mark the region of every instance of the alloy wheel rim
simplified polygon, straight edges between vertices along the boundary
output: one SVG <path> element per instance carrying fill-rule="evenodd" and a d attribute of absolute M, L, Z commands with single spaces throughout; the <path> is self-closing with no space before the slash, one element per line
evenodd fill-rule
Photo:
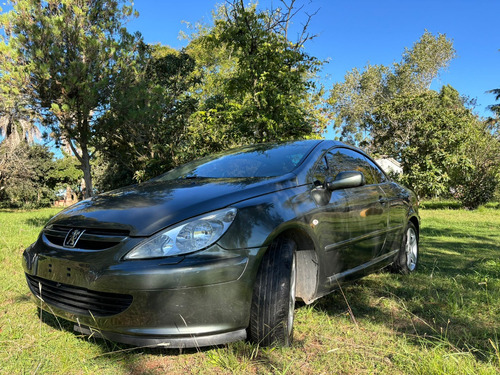
<path fill-rule="evenodd" d="M 406 254 L 407 266 L 410 271 L 414 271 L 416 267 L 417 263 L 418 251 L 418 245 L 416 233 L 413 228 L 408 228 L 407 232 L 406 241 Z"/>

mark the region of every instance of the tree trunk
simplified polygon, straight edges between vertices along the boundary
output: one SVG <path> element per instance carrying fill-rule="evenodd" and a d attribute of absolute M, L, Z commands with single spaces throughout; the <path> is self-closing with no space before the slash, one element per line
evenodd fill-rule
<path fill-rule="evenodd" d="M 84 175 L 85 188 L 84 191 L 84 199 L 92 197 L 93 193 L 92 178 L 91 174 L 90 157 L 86 145 L 82 145 L 81 149 L 82 151 L 81 167 L 83 171 Z"/>
<path fill-rule="evenodd" d="M 88 151 L 87 144 L 83 142 L 79 142 L 81 152 L 81 156 L 77 149 L 77 148 L 69 136 L 68 135 L 65 139 L 70 147 L 70 148 L 73 153 L 77 158 L 81 164 L 81 168 L 84 174 L 84 181 L 85 185 L 83 193 L 84 199 L 89 198 L 93 196 L 93 190 L 92 181 L 90 160 L 90 156 Z"/>

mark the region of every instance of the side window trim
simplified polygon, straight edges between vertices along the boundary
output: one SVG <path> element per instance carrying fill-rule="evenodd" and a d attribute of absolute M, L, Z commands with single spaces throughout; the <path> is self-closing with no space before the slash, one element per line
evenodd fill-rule
<path fill-rule="evenodd" d="M 325 179 L 328 174 L 329 168 L 329 166 L 328 161 L 326 155 L 328 154 L 329 150 L 328 150 L 322 154 L 320 158 L 318 158 L 313 167 L 311 170 L 313 171 L 312 175 L 310 175 L 311 180 L 309 181 L 315 185 L 317 181 L 323 184 L 325 180 L 321 181 L 321 180 L 317 178 L 318 174 L 323 174 L 324 172 L 324 177 Z M 325 171 L 319 171 L 323 166 L 327 166 L 326 167 Z"/>

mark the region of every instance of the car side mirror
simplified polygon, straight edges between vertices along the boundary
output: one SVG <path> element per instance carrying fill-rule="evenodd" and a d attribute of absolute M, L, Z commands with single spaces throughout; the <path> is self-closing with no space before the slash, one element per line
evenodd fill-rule
<path fill-rule="evenodd" d="M 338 189 L 352 188 L 365 185 L 366 181 L 364 176 L 362 172 L 356 171 L 345 171 L 337 174 L 337 176 L 332 180 L 327 178 L 325 181 L 325 186 L 328 190 L 332 191 Z"/>

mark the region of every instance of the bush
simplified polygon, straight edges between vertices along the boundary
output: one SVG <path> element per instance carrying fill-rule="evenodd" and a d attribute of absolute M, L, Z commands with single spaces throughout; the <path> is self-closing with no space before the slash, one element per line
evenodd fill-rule
<path fill-rule="evenodd" d="M 82 175 L 82 171 L 77 168 L 74 158 L 67 156 L 61 159 L 54 159 L 54 155 L 46 146 L 38 145 L 29 146 L 26 142 L 15 145 L 3 142 L 0 146 L 0 207 L 23 208 L 29 208 L 48 207 L 56 198 L 56 191 L 67 186 L 74 188 Z"/>
<path fill-rule="evenodd" d="M 465 183 L 456 187 L 456 190 L 454 195 L 462 204 L 464 208 L 473 210 L 493 199 L 496 190 L 499 185 L 498 177 L 492 173 L 485 173 L 481 170 L 472 172 L 469 180 Z"/>

